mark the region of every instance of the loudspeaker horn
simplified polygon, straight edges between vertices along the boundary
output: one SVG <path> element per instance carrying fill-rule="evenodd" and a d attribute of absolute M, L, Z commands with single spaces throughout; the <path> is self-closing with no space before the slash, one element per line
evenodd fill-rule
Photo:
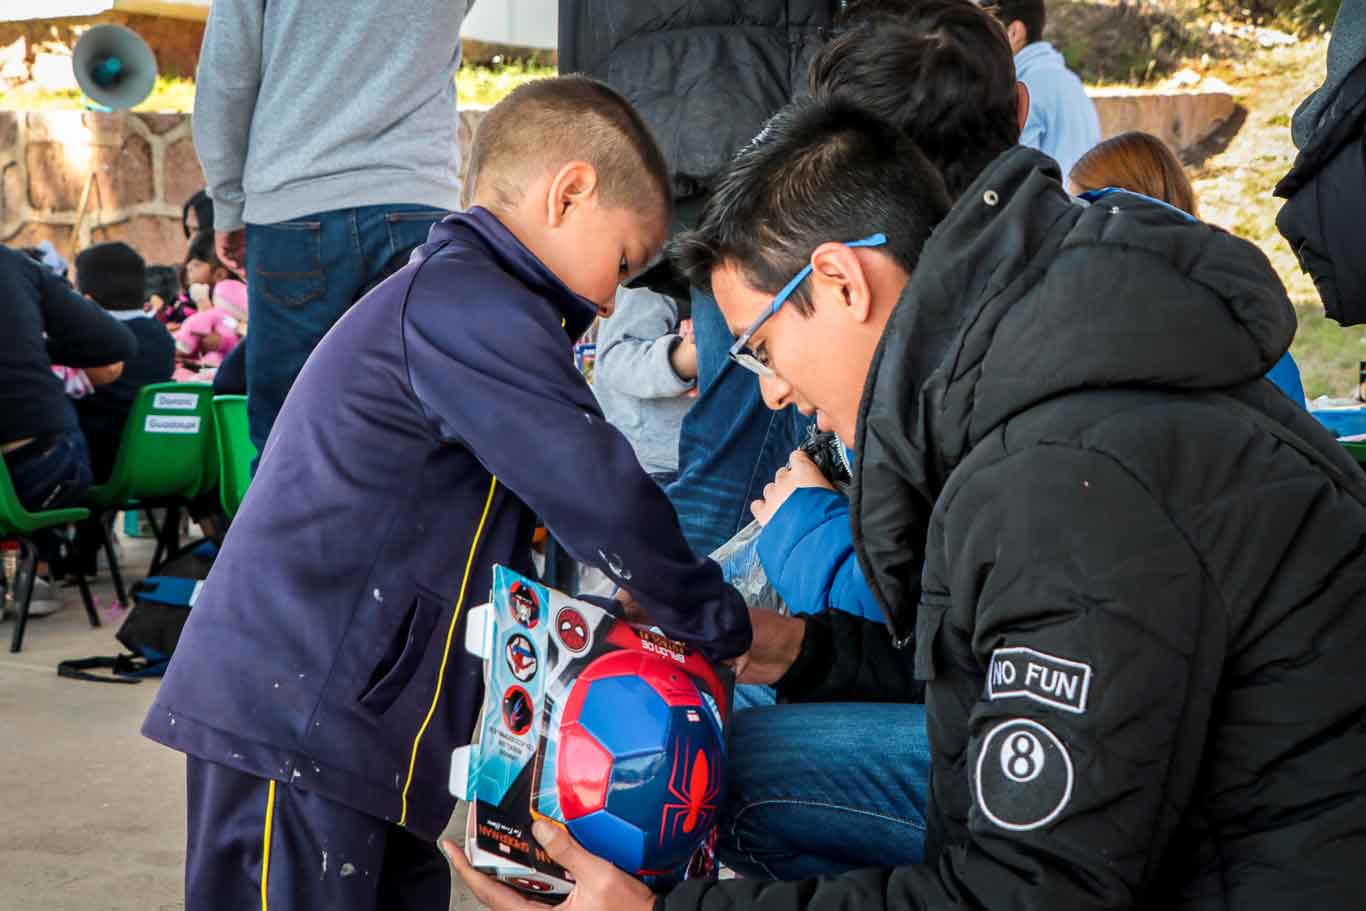
<path fill-rule="evenodd" d="M 128 109 L 142 102 L 153 90 L 157 74 L 156 59 L 149 45 L 134 31 L 120 25 L 102 24 L 89 29 L 80 39 L 73 52 L 73 65 L 77 82 L 86 96 L 98 106 L 111 111 Z"/>

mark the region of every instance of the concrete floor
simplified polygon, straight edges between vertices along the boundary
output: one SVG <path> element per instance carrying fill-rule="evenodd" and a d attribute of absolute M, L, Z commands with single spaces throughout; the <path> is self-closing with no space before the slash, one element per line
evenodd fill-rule
<path fill-rule="evenodd" d="M 108 617 L 100 629 L 89 627 L 76 588 L 61 590 L 68 607 L 59 613 L 29 622 L 22 653 L 13 656 L 8 650 L 12 621 L 0 623 L 0 844 L 0 911 L 181 911 L 184 837 L 184 769 L 182 756 L 142 738 L 137 730 L 159 684 L 153 680 L 130 686 L 59 679 L 54 669 L 61 659 L 114 654 L 122 649 L 113 637 L 120 620 Z M 122 559 L 131 582 L 151 560 L 151 541 L 125 539 Z M 101 610 L 112 602 L 112 586 L 103 574 L 94 588 Z M 459 890 L 452 896 L 451 911 L 469 911 L 479 906 Z"/>

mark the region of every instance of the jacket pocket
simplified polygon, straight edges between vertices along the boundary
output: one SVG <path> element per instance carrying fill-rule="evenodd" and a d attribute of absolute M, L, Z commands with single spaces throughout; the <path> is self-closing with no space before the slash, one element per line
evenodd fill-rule
<path fill-rule="evenodd" d="M 398 626 L 383 658 L 372 670 L 367 684 L 358 701 L 373 713 L 382 714 L 389 709 L 412 680 L 422 664 L 432 639 L 448 606 L 444 599 L 419 591 L 403 620 Z"/>

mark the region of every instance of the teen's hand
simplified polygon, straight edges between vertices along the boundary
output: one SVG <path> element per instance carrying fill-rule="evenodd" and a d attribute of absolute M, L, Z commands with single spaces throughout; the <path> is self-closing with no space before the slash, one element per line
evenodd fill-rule
<path fill-rule="evenodd" d="M 219 260 L 240 275 L 245 274 L 244 269 L 246 253 L 245 227 L 230 231 L 215 231 L 215 248 Z"/>
<path fill-rule="evenodd" d="M 557 907 L 571 911 L 652 911 L 655 897 L 652 891 L 642 883 L 585 850 L 563 828 L 539 821 L 533 825 L 533 834 L 549 856 L 573 875 L 576 884 L 568 898 Z M 480 903 L 493 911 L 545 911 L 546 906 L 531 900 L 472 867 L 460 847 L 446 839 L 441 846 L 459 877 Z"/>
<path fill-rule="evenodd" d="M 751 503 L 751 512 L 761 525 L 766 525 L 791 494 L 799 488 L 811 488 L 834 489 L 813 460 L 801 450 L 794 450 L 788 464 L 777 472 L 773 481 L 763 489 L 763 498 Z"/>
<path fill-rule="evenodd" d="M 800 655 L 806 627 L 804 619 L 782 615 L 770 610 L 750 608 L 749 612 L 753 633 L 751 650 L 735 661 L 737 683 L 773 685 L 783 677 Z"/>

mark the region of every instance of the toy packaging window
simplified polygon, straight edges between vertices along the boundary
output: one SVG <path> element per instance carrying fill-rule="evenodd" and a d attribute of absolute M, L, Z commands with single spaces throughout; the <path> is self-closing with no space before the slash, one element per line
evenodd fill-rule
<path fill-rule="evenodd" d="M 585 847 L 659 889 L 684 879 L 715 875 L 714 829 L 725 790 L 726 730 L 734 681 L 729 671 L 712 665 L 693 649 L 498 566 L 489 605 L 472 611 L 467 623 L 467 648 L 485 659 L 485 699 L 475 744 L 454 751 L 451 778 L 452 794 L 470 802 L 466 853 L 474 866 L 535 897 L 557 902 L 573 888 L 571 876 L 541 852 L 529 830 L 537 818 L 565 827 Z"/>

